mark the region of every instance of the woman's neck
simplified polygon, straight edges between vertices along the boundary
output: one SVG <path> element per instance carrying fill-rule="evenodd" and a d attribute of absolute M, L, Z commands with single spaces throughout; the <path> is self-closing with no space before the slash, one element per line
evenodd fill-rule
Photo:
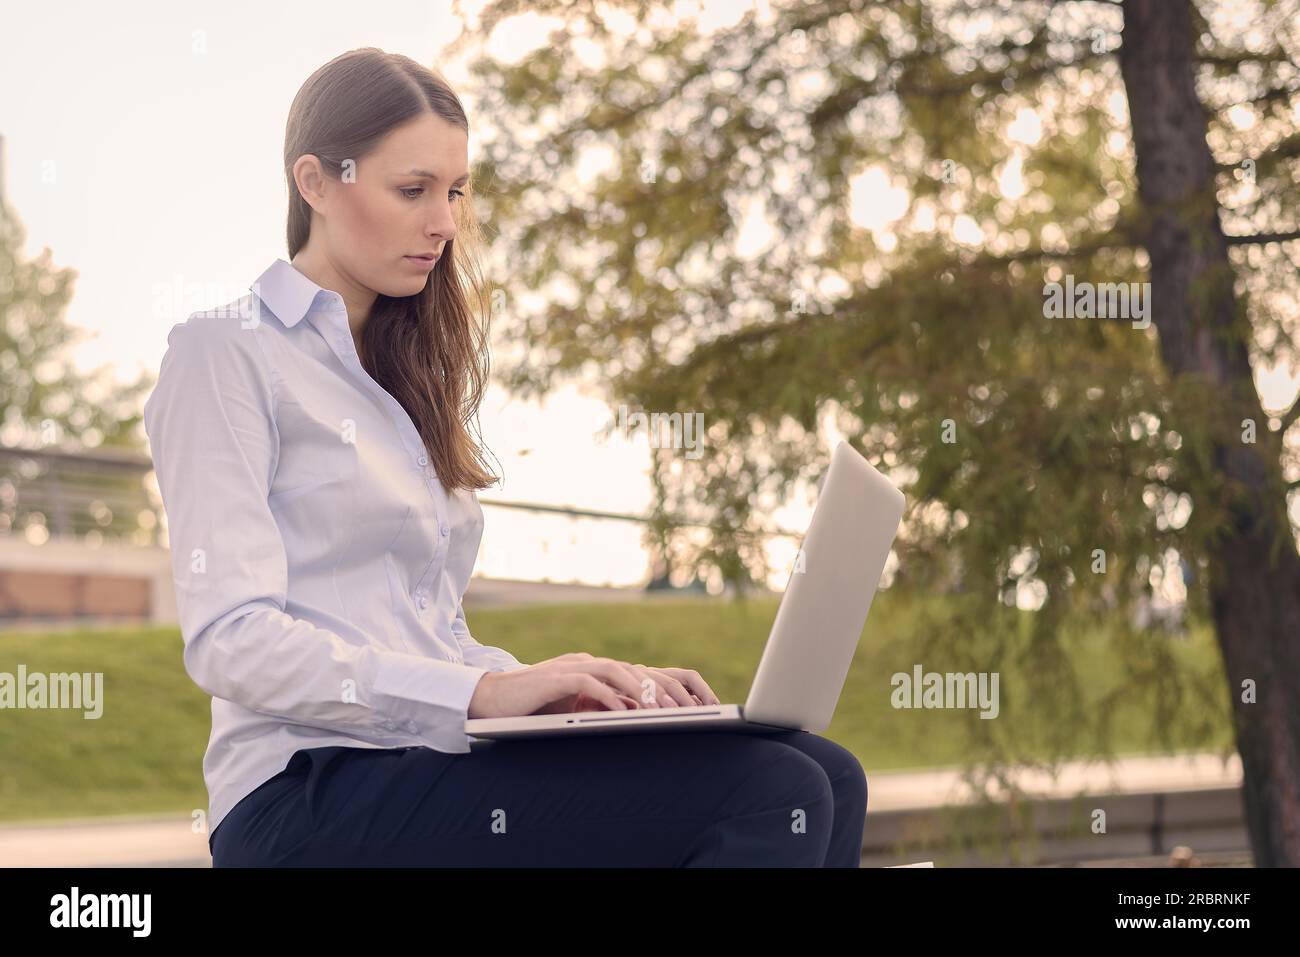
<path fill-rule="evenodd" d="M 308 242 L 291 260 L 291 264 L 300 272 L 322 288 L 338 293 L 344 301 L 349 326 L 359 357 L 361 353 L 362 332 L 376 297 L 374 292 L 350 280 L 323 255 L 317 253 Z"/>

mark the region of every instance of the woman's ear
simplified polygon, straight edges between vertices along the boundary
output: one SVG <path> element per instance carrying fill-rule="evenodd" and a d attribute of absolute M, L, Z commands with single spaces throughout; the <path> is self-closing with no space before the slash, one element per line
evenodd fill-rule
<path fill-rule="evenodd" d="M 312 209 L 318 213 L 322 212 L 325 201 L 325 175 L 319 160 L 314 154 L 304 154 L 295 161 L 292 170 L 296 186 L 300 194 Z"/>

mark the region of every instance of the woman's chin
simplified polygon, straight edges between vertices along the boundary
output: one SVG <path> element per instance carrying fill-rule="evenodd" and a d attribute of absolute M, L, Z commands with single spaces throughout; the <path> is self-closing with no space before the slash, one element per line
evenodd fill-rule
<path fill-rule="evenodd" d="M 390 298 L 406 298 L 420 293 L 428 283 L 428 276 L 411 276 L 407 275 L 391 279 L 375 289 L 376 292 Z"/>

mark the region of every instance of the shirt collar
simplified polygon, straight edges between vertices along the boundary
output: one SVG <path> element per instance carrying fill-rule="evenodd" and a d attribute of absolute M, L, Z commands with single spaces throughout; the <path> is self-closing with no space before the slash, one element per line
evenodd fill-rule
<path fill-rule="evenodd" d="M 319 286 L 287 261 L 277 258 L 249 288 L 281 322 L 285 327 L 292 327 L 316 307 L 340 306 L 342 301 L 338 294 Z"/>

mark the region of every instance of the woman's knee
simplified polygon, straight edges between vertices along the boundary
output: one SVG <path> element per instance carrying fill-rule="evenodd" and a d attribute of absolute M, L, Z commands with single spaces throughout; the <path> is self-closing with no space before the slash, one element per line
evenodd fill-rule
<path fill-rule="evenodd" d="M 860 807 L 864 814 L 867 808 L 869 787 L 865 771 L 855 755 L 846 749 L 832 743 L 841 755 L 841 759 L 833 766 L 825 768 L 838 804 Z"/>
<path fill-rule="evenodd" d="M 820 765 L 826 774 L 834 793 L 837 806 L 843 807 L 858 806 L 865 813 L 868 795 L 868 783 L 864 769 L 853 752 L 833 741 L 809 732 L 797 732 L 781 736 L 777 739 L 789 747 L 801 751 Z"/>
<path fill-rule="evenodd" d="M 830 842 L 834 818 L 834 806 L 830 780 L 820 764 L 798 750 L 769 739 L 752 737 L 734 744 L 730 752 L 734 783 L 725 799 L 702 822 L 704 826 L 685 847 L 677 862 L 678 866 L 822 866 Z"/>
<path fill-rule="evenodd" d="M 724 812 L 737 815 L 757 813 L 768 810 L 784 809 L 792 813 L 801 810 L 807 813 L 816 808 L 831 808 L 833 803 L 832 783 L 823 765 L 807 754 L 774 741 L 763 741 L 751 761 L 753 769 L 743 783 L 736 791 Z"/>

